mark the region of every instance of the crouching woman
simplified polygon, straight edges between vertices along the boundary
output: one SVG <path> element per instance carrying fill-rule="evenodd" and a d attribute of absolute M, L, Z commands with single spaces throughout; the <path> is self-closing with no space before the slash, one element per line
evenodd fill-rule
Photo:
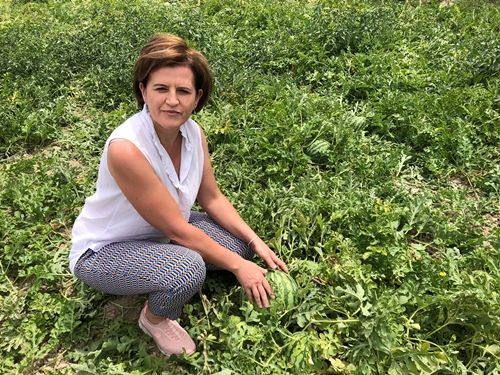
<path fill-rule="evenodd" d="M 273 291 L 264 276 L 266 270 L 251 261 L 255 253 L 272 269 L 279 268 L 288 273 L 286 266 L 245 222 L 218 188 L 210 162 L 206 139 L 200 127 L 190 116 L 201 110 L 209 98 L 213 84 L 212 75 L 205 57 L 180 38 L 169 34 L 160 34 L 152 37 L 142 49 L 134 67 L 133 89 L 140 111 L 115 129 L 107 140 L 101 157 L 95 193 L 86 199 L 84 206 L 73 227 L 70 257 L 70 268 L 74 275 L 88 285 L 102 292 L 118 295 L 148 294 L 148 301 L 140 314 L 139 323 L 142 330 L 153 338 L 161 351 L 166 355 L 193 354 L 197 346 L 188 334 L 176 321 L 180 317 L 183 305 L 201 288 L 208 270 L 227 270 L 233 273 L 248 295 L 259 307 L 268 305 Z M 196 200 L 204 212 L 191 211 Z"/>

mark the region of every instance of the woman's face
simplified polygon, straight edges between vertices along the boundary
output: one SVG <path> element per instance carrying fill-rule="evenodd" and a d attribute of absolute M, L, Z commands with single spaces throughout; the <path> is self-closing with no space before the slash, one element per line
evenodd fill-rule
<path fill-rule="evenodd" d="M 139 87 L 142 93 L 143 98 L 148 107 L 152 121 L 157 131 L 162 129 L 169 130 L 173 130 L 177 129 L 186 122 L 196 107 L 199 99 L 204 91 L 200 90 L 196 91 L 194 84 L 194 75 L 189 66 L 175 66 L 173 67 L 163 67 L 151 73 L 146 87 L 141 83 Z"/>

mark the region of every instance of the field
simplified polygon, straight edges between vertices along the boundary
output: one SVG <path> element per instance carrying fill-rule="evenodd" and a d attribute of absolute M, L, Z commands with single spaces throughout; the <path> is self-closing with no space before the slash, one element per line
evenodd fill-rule
<path fill-rule="evenodd" d="M 499 375 L 500 371 L 500 2 L 491 0 L 404 0 L 251 0 L 1 0 L 0 5 L 0 349 L 0 373 L 5 374 L 360 374 L 420 374 Z M 247 302 L 241 303 L 239 285 L 229 272 L 210 273 L 202 290 L 185 308 L 181 321 L 198 344 L 198 353 L 190 357 L 165 359 L 135 321 L 147 296 L 119 297 L 102 294 L 83 285 L 68 272 L 71 227 L 87 196 L 93 194 L 100 153 L 109 133 L 137 110 L 131 87 L 132 67 L 142 45 L 157 31 L 178 34 L 206 55 L 213 69 L 216 89 L 208 105 L 193 118 L 205 129 L 218 184 L 249 224 L 288 265 L 300 288 L 298 307 L 266 319 Z M 319 140 L 326 141 L 322 149 L 313 153 L 310 145 Z"/>

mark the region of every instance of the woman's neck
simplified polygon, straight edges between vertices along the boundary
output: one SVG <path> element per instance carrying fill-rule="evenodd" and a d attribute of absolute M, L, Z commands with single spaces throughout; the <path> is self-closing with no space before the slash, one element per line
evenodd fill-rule
<path fill-rule="evenodd" d="M 167 151 L 174 149 L 178 146 L 179 141 L 182 137 L 181 135 L 180 128 L 174 129 L 165 129 L 155 125 L 154 123 L 154 128 L 160 142 Z"/>

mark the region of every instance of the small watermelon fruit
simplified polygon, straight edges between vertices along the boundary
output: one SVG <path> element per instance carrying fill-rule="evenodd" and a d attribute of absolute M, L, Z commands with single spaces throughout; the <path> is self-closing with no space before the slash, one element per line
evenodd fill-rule
<path fill-rule="evenodd" d="M 298 294 L 298 285 L 292 276 L 280 270 L 268 270 L 269 271 L 264 275 L 272 288 L 275 299 L 269 299 L 269 307 L 267 308 L 263 307 L 259 309 L 254 302 L 254 308 L 260 312 L 261 312 L 263 318 L 272 316 L 275 317 L 280 317 L 298 305 L 299 301 Z M 248 299 L 243 288 L 242 289 L 242 302 Z"/>
<path fill-rule="evenodd" d="M 328 160 L 328 152 L 331 146 L 329 142 L 323 139 L 317 139 L 312 142 L 309 145 L 306 149 L 306 153 L 311 159 L 315 163 L 320 164 L 325 164 Z"/>
<path fill-rule="evenodd" d="M 313 336 L 312 336 L 307 332 L 302 331 L 292 334 L 289 338 L 284 349 L 284 353 L 287 363 L 293 368 L 301 373 L 306 370 L 315 368 L 318 364 L 317 354 L 314 349 L 312 343 Z"/>

